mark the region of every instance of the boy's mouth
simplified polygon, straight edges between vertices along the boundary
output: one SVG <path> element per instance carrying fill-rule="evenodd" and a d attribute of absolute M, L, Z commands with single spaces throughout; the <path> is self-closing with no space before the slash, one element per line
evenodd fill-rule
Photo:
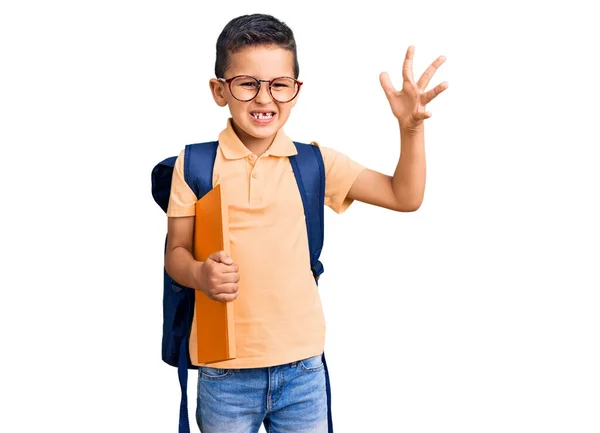
<path fill-rule="evenodd" d="M 272 118 L 275 114 L 274 112 L 252 112 L 249 114 L 258 119 L 264 119 L 264 120 Z"/>

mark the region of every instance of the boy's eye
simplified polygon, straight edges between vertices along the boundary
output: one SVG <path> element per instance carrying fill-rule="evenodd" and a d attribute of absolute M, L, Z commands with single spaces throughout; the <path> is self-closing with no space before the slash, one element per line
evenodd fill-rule
<path fill-rule="evenodd" d="M 256 82 L 244 82 L 238 85 L 240 85 L 240 86 L 252 88 L 250 87 L 256 87 Z"/>

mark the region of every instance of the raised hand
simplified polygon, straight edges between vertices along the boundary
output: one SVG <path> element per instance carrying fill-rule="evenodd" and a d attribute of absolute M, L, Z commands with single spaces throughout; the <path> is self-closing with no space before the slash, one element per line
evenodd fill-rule
<path fill-rule="evenodd" d="M 404 61 L 402 72 L 403 78 L 403 86 L 401 91 L 396 91 L 390 80 L 389 76 L 387 72 L 382 72 L 379 77 L 383 89 L 390 104 L 393 114 L 399 120 L 401 130 L 413 130 L 420 127 L 424 119 L 431 117 L 432 113 L 426 110 L 426 105 L 442 92 L 448 88 L 448 82 L 443 82 L 429 91 L 425 91 L 431 79 L 440 65 L 447 59 L 443 56 L 438 57 L 427 69 L 419 79 L 417 83 L 414 82 L 412 67 L 415 47 L 411 45 L 408 47 Z"/>

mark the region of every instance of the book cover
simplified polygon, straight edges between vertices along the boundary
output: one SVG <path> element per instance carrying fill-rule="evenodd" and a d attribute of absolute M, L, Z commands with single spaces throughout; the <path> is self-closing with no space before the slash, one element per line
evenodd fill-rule
<path fill-rule="evenodd" d="M 190 341 L 190 356 L 192 364 L 217 362 L 236 358 L 235 347 L 234 306 L 233 302 L 223 302 L 212 300 L 203 291 L 195 290 L 195 308 Z M 194 258 L 199 261 L 205 261 L 211 254 L 223 250 L 230 256 L 227 205 L 222 198 L 221 186 L 218 185 L 196 202 L 193 248 Z"/>

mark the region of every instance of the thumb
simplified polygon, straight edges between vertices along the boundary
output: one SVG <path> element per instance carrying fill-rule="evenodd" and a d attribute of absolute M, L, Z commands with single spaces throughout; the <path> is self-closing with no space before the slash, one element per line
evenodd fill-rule
<path fill-rule="evenodd" d="M 228 256 L 226 252 L 222 250 L 216 253 L 217 257 L 216 261 L 226 264 L 232 264 L 233 262 L 233 260 Z"/>
<path fill-rule="evenodd" d="M 218 251 L 213 253 L 207 258 L 209 259 L 216 262 L 220 263 L 225 262 L 223 261 L 227 259 L 227 256 L 224 251 Z"/>
<path fill-rule="evenodd" d="M 379 76 L 380 81 L 381 85 L 384 90 L 386 94 L 388 94 L 396 92 L 396 90 L 392 84 L 388 74 L 387 72 L 381 72 Z"/>

